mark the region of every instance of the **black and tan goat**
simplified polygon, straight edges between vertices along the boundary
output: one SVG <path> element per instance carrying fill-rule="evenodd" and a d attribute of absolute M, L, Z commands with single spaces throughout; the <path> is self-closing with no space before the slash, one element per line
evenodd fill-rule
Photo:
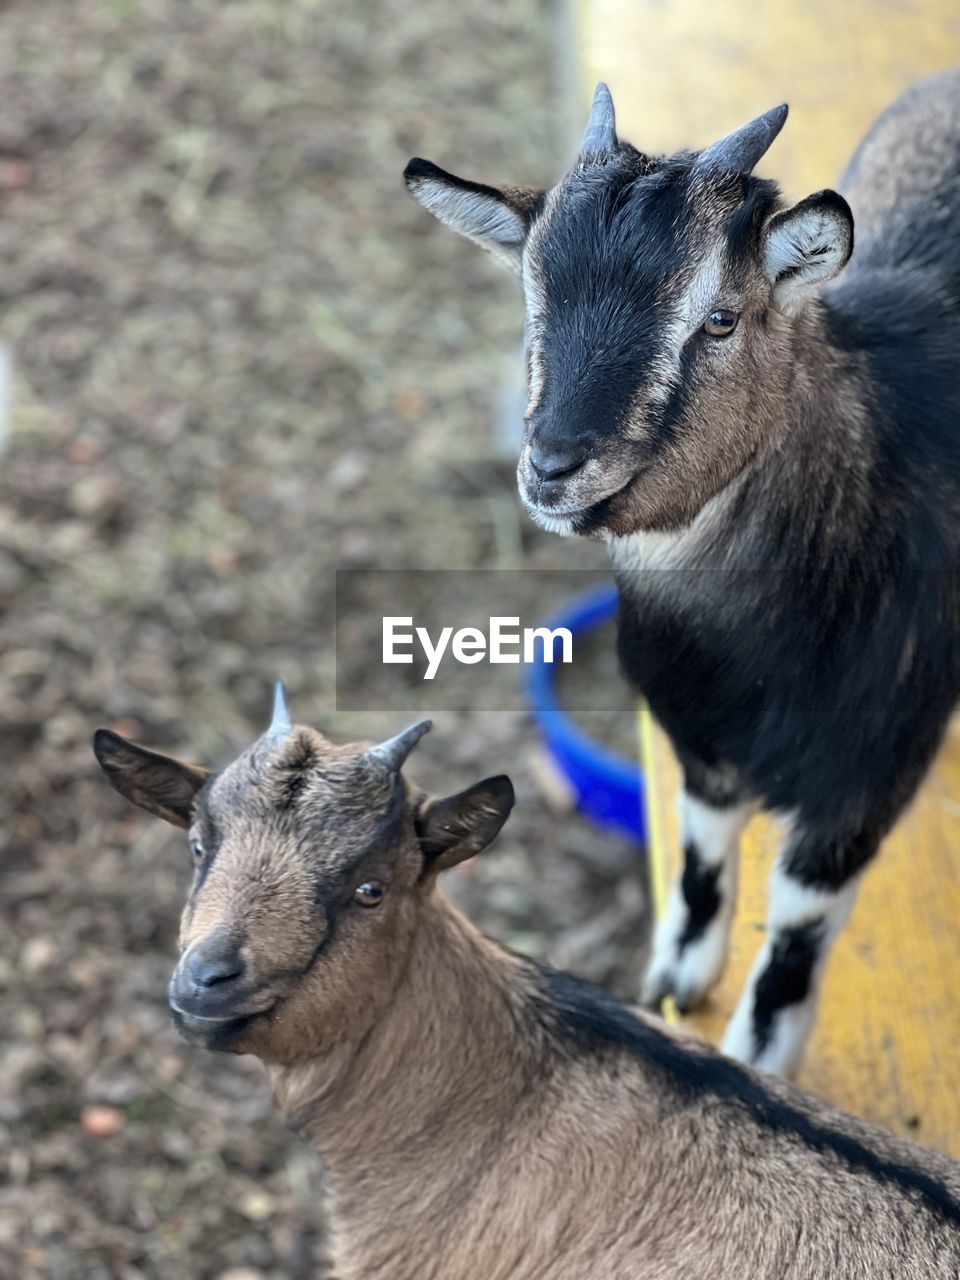
<path fill-rule="evenodd" d="M 513 954 L 478 933 L 436 888 L 437 873 L 480 851 L 497 835 L 514 802 L 510 781 L 496 776 L 447 799 L 429 799 L 399 773 L 428 722 L 379 747 L 335 746 L 314 730 L 290 725 L 281 697 L 269 732 L 218 775 L 145 750 L 105 730 L 96 735 L 96 756 L 113 785 L 134 803 L 188 830 L 194 877 L 182 916 L 181 954 L 168 990 L 175 1022 L 187 1040 L 211 1048 L 257 1055 L 266 1063 L 279 1108 L 322 1155 L 337 1280 L 863 1280 L 955 1280 L 960 1271 L 960 1165 L 851 1118 L 785 1083 L 733 1062 L 587 984 Z"/>
<path fill-rule="evenodd" d="M 702 152 L 654 158 L 617 139 L 611 95 L 600 85 L 577 164 L 548 192 L 478 186 L 414 159 L 404 175 L 412 195 L 437 218 L 489 249 L 523 279 L 530 389 L 518 484 L 529 511 L 547 529 L 606 538 L 620 587 L 619 652 L 623 671 L 648 700 L 683 763 L 685 865 L 656 934 L 643 997 L 654 1005 L 669 992 L 688 1007 L 708 993 L 723 971 L 734 902 L 739 832 L 754 806 L 780 813 L 787 830 L 772 878 L 767 936 L 724 1042 L 729 1054 L 775 1071 L 791 1072 L 802 1052 L 827 951 L 851 907 L 859 876 L 924 776 L 960 692 L 960 72 L 949 72 L 912 88 L 880 118 L 858 150 L 841 183 L 846 198 L 823 190 L 786 209 L 775 185 L 751 174 L 784 123 L 786 107 L 775 109 Z"/>

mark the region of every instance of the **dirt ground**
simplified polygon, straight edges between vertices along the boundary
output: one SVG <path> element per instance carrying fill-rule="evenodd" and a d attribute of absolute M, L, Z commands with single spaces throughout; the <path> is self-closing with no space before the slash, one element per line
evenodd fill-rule
<path fill-rule="evenodd" d="M 602 550 L 538 534 L 522 514 L 493 423 L 502 388 L 516 372 L 522 306 L 514 285 L 477 251 L 441 230 L 405 196 L 399 173 L 417 151 L 479 178 L 548 181 L 563 160 L 554 9 L 513 0 L 468 7 L 427 0 L 392 6 L 380 0 L 91 0 L 75 6 L 19 0 L 0 15 L 0 337 L 13 355 L 12 418 L 0 469 L 0 783 L 4 834 L 0 979 L 0 1280 L 307 1277 L 322 1274 L 317 1163 L 274 1114 L 258 1063 L 190 1051 L 172 1033 L 164 1002 L 189 857 L 178 834 L 124 806 L 94 769 L 90 733 L 101 722 L 155 745 L 219 763 L 264 727 L 272 679 L 284 677 L 295 716 L 341 736 L 385 736 L 403 727 L 396 716 L 337 712 L 333 691 L 334 568 L 602 565 Z M 629 992 L 635 989 L 645 915 L 638 853 L 547 806 L 534 762 L 535 732 L 521 707 L 510 713 L 441 713 L 412 770 L 427 785 L 449 790 L 506 769 L 518 784 L 519 808 L 493 853 L 467 868 L 450 886 L 481 925 L 511 944 Z"/>

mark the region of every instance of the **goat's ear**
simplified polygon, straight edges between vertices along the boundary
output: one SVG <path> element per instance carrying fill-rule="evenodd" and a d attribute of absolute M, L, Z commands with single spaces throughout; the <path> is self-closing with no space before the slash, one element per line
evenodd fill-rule
<path fill-rule="evenodd" d="M 414 157 L 404 170 L 404 181 L 412 197 L 441 222 L 480 245 L 516 274 L 520 274 L 523 248 L 532 222 L 542 203 L 543 193 L 535 190 L 505 187 L 495 188 L 456 177 L 428 161 Z"/>
<path fill-rule="evenodd" d="M 774 216 L 766 226 L 763 245 L 764 269 L 773 287 L 774 306 L 790 314 L 800 309 L 812 289 L 835 276 L 848 261 L 853 249 L 853 217 L 848 204 L 839 194 L 831 190 L 823 190 L 808 197 L 792 208 Z"/>
<path fill-rule="evenodd" d="M 444 870 L 479 853 L 493 841 L 505 822 L 514 804 L 514 789 L 508 776 L 500 775 L 485 780 L 455 795 L 443 799 L 426 798 L 415 813 L 415 827 L 426 861 L 426 870 L 431 872 Z"/>
<path fill-rule="evenodd" d="M 134 804 L 178 827 L 186 828 L 190 825 L 195 797 L 209 776 L 210 770 L 159 754 L 136 745 L 107 729 L 98 729 L 94 737 L 94 750 L 97 760 L 114 789 Z"/>

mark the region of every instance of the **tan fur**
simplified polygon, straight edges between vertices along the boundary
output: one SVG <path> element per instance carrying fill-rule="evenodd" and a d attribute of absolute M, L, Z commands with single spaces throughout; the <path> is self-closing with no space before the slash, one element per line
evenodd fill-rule
<path fill-rule="evenodd" d="M 795 495 L 798 519 L 803 512 L 833 539 L 846 539 L 853 549 L 868 512 L 863 482 L 873 465 L 865 405 L 868 376 L 865 369 L 858 370 L 847 355 L 843 378 L 836 378 L 830 350 L 817 339 L 821 318 L 816 308 L 809 308 L 790 330 L 770 339 L 780 342 L 779 379 L 770 372 L 711 394 L 709 405 L 695 403 L 681 443 L 664 452 L 662 459 L 620 493 L 608 543 L 615 566 L 624 570 L 654 568 L 734 568 L 779 571 L 765 546 L 762 560 L 755 557 L 754 546 L 760 542 L 767 495 Z M 792 396 L 816 404 L 823 430 L 804 430 L 794 411 L 792 431 L 786 405 Z M 728 516 L 731 505 L 748 480 L 757 496 L 739 516 L 737 545 L 730 545 Z M 759 520 L 756 543 L 750 532 L 753 519 Z"/>
<path fill-rule="evenodd" d="M 183 954 L 219 930 L 241 938 L 258 997 L 274 1003 L 223 1041 L 188 1027 L 191 1040 L 264 1058 L 280 1110 L 323 1157 L 336 1277 L 340 1280 L 810 1280 L 952 1277 L 960 1273 L 960 1229 L 935 1207 L 936 1196 L 960 1198 L 960 1170 L 949 1161 L 868 1127 L 783 1084 L 731 1065 L 709 1084 L 718 1055 L 645 1014 L 585 1005 L 587 1023 L 577 1024 L 580 995 L 566 995 L 549 974 L 485 938 L 436 891 L 437 870 L 490 842 L 513 798 L 504 779 L 494 779 L 446 800 L 429 800 L 358 747 L 335 747 L 314 731 L 297 727 L 279 743 L 267 736 L 206 785 L 190 833 L 211 845 L 183 914 Z M 155 762 L 129 744 L 113 785 L 149 807 L 140 764 L 162 788 Z M 352 903 L 355 882 L 375 877 L 386 887 L 382 905 L 372 912 Z M 805 1136 L 805 1125 L 827 1135 L 825 1151 Z M 940 1193 L 909 1188 L 912 1178 L 932 1180 Z M 843 1155 L 844 1140 L 863 1145 L 864 1158 Z M 108 770 L 124 754 L 116 743 Z M 903 1166 L 906 1185 L 888 1167 Z"/>
<path fill-rule="evenodd" d="M 249 753 L 213 782 L 208 802 L 215 822 L 223 826 L 223 839 L 210 871 L 199 890 L 188 899 L 181 921 L 181 950 L 214 930 L 242 921 L 245 940 L 241 951 L 255 983 L 269 983 L 280 998 L 275 1009 L 257 1019 L 232 1049 L 280 1062 L 327 1049 L 377 1013 L 391 997 L 395 975 L 381 963 L 384 952 L 402 958 L 414 923 L 413 905 L 405 898 L 421 872 L 421 861 L 414 850 L 408 859 L 395 859 L 392 848 L 377 849 L 375 839 L 394 786 L 388 774 L 366 764 L 361 747 L 337 747 L 310 729 L 299 728 L 277 749 Z M 324 949 L 327 925 L 315 902 L 317 873 L 328 873 L 333 883 L 368 848 L 354 875 L 347 875 L 338 896 L 348 899 L 356 881 L 379 876 L 390 879 L 394 910 L 380 913 L 344 913 L 337 922 L 337 954 L 332 964 Z M 285 792 L 305 777 L 293 809 L 284 808 Z M 405 833 L 409 841 L 413 830 L 405 815 Z M 196 823 L 191 834 L 202 834 Z"/>
<path fill-rule="evenodd" d="M 562 1057 L 530 1016 L 530 973 L 524 964 L 482 937 L 437 894 L 424 903 L 410 960 L 391 1007 L 365 1038 L 328 1059 L 270 1070 L 276 1098 L 287 1119 L 324 1155 L 338 1280 L 587 1280 L 752 1280 L 756 1277 L 813 1279 L 953 1276 L 960 1263 L 960 1238 L 928 1222 L 924 1209 L 721 1106 L 679 1106 L 668 1085 L 630 1056 L 612 1054 L 607 1062 Z M 960 1192 L 960 1175 L 951 1162 L 879 1133 L 772 1079 L 763 1088 L 886 1153 L 937 1172 Z"/>

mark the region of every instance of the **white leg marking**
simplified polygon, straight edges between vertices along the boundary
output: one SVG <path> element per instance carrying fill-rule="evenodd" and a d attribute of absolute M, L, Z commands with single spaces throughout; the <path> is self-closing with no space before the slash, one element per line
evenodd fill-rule
<path fill-rule="evenodd" d="M 642 999 L 652 1005 L 666 994 L 674 994 L 681 1008 L 690 1008 L 699 1002 L 720 978 L 727 958 L 729 935 L 736 898 L 739 835 L 754 809 L 750 802 L 718 809 L 683 792 L 681 806 L 684 848 L 694 845 L 702 871 L 719 871 L 716 883 L 721 905 L 716 914 L 696 937 L 683 943 L 690 919 L 690 911 L 683 892 L 682 873 L 670 887 L 665 911 L 655 928 L 651 955 L 643 985 Z"/>
<path fill-rule="evenodd" d="M 847 919 L 856 895 L 858 882 L 855 877 L 836 893 L 806 887 L 784 872 L 778 862 L 771 877 L 766 940 L 752 967 L 747 983 L 724 1037 L 723 1050 L 730 1056 L 775 1074 L 791 1076 L 798 1066 L 812 1025 L 822 977 L 830 947 Z M 769 965 L 780 931 L 800 928 L 820 921 L 824 924 L 806 998 L 775 1010 L 765 1045 L 758 1049 L 754 1014 L 757 982 Z"/>

